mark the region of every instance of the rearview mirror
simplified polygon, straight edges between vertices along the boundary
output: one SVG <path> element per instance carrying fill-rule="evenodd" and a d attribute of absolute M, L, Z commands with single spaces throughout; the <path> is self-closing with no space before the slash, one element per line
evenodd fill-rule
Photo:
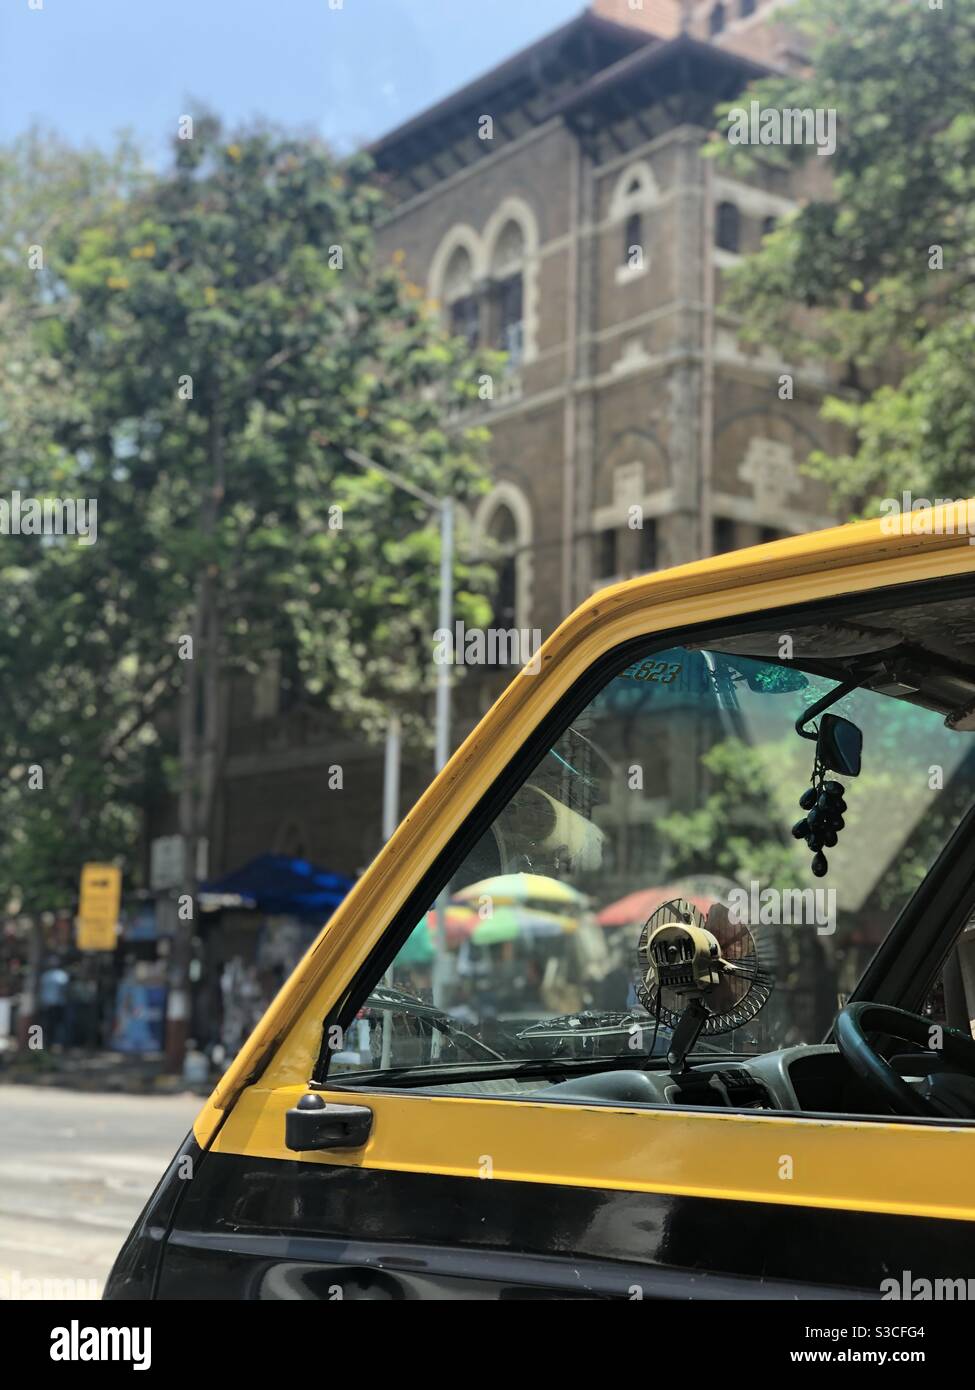
<path fill-rule="evenodd" d="M 861 770 L 862 732 L 852 721 L 827 713 L 820 717 L 817 739 L 817 757 L 824 767 L 841 775 L 852 777 L 858 776 Z"/>

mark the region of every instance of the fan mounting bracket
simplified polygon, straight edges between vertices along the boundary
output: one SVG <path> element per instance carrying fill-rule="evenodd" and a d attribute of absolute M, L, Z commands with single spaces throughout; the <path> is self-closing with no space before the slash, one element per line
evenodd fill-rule
<path fill-rule="evenodd" d="M 673 1079 L 678 1083 L 690 1070 L 686 1061 L 688 1054 L 692 1051 L 710 1012 L 699 998 L 693 996 L 688 1002 L 672 1035 L 670 1048 L 667 1055 L 667 1059 Z"/>

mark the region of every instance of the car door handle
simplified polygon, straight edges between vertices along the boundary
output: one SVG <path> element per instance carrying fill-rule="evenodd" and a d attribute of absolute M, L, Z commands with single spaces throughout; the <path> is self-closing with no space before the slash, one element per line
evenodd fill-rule
<path fill-rule="evenodd" d="M 360 1148 L 365 1144 L 371 1131 L 373 1112 L 366 1106 L 335 1103 L 327 1103 L 322 1096 L 310 1091 L 300 1099 L 297 1106 L 287 1111 L 285 1141 L 287 1149 L 298 1152 L 321 1150 Z"/>

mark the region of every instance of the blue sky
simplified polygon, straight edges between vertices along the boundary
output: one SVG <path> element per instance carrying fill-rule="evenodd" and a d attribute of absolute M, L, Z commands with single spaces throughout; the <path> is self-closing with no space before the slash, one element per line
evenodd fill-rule
<path fill-rule="evenodd" d="M 150 158 L 160 158 L 179 115 L 203 101 L 230 121 L 261 114 L 289 126 L 316 130 L 344 150 L 377 136 L 579 13 L 585 0 L 340 0 L 270 0 L 0 0 L 0 141 L 8 141 L 36 119 L 81 143 L 107 144 L 121 127 L 132 129 Z"/>

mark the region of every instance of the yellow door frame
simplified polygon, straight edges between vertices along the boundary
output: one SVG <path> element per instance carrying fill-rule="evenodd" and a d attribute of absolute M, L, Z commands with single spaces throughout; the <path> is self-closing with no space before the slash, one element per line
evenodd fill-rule
<path fill-rule="evenodd" d="M 198 1142 L 217 1151 L 291 1158 L 284 1146 L 284 1112 L 303 1091 L 318 1058 L 324 1023 L 407 898 L 494 781 L 517 756 L 526 736 L 600 657 L 628 640 L 693 625 L 893 586 L 965 575 L 975 570 L 961 507 L 934 509 L 932 535 L 892 535 L 877 521 L 789 539 L 632 580 L 600 592 L 569 617 L 543 646 L 536 675 L 522 670 L 440 773 L 314 942 L 201 1111 L 193 1128 Z M 975 1196 L 960 1178 L 975 1157 L 975 1129 L 757 1115 L 721 1115 L 519 1100 L 369 1093 L 376 1120 L 369 1143 L 362 1152 L 301 1155 L 306 1161 L 480 1176 L 486 1164 L 497 1178 L 674 1192 L 975 1219 Z M 721 1149 L 720 1181 L 716 1184 L 713 1157 Z M 351 1099 L 347 1087 L 332 1098 Z"/>

